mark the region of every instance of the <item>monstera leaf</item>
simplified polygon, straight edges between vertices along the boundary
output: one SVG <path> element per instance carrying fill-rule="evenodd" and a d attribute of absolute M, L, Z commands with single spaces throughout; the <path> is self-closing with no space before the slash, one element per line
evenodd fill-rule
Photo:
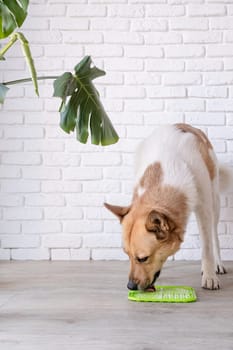
<path fill-rule="evenodd" d="M 0 103 L 3 103 L 7 92 L 9 89 L 9 88 L 2 84 L 0 84 Z"/>
<path fill-rule="evenodd" d="M 105 72 L 92 65 L 91 56 L 87 56 L 74 68 L 75 74 L 68 72 L 64 73 L 54 81 L 54 96 L 60 97 L 62 101 L 60 108 L 60 117 L 61 115 L 60 125 L 63 130 L 68 133 L 76 129 L 76 136 L 79 141 L 86 144 L 90 132 L 92 144 L 100 145 L 109 145 L 117 142 L 119 138 L 109 119 L 99 98 L 99 93 L 91 81 L 98 77 L 103 76 Z"/>
<path fill-rule="evenodd" d="M 22 25 L 27 15 L 27 9 L 29 1 L 30 0 L 0 0 L 0 38 L 5 38 L 9 36 L 14 30 Z"/>

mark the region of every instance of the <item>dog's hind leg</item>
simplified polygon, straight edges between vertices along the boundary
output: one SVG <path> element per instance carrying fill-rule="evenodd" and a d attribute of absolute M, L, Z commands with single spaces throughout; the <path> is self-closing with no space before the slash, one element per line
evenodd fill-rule
<path fill-rule="evenodd" d="M 195 212 L 199 228 L 202 245 L 202 287 L 206 289 L 219 289 L 220 285 L 219 284 L 219 280 L 216 274 L 215 267 L 215 259 L 214 252 L 213 241 L 212 237 L 213 233 L 212 229 L 213 225 L 213 206 L 208 205 L 203 203 L 196 208 Z"/>
<path fill-rule="evenodd" d="M 213 241 L 213 245 L 215 261 L 215 269 L 217 274 L 224 274 L 227 272 L 222 262 L 220 252 L 220 248 L 218 234 L 218 226 L 220 210 L 220 197 L 218 193 L 216 183 L 213 183 L 213 209 L 214 213 L 213 224 L 213 233 L 212 231 L 213 237 L 212 235 Z"/>

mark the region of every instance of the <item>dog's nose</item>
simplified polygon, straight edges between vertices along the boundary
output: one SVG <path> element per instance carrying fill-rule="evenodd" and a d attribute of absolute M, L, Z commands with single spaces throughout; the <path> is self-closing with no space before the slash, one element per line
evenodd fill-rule
<path fill-rule="evenodd" d="M 129 281 L 127 285 L 127 288 L 130 290 L 137 290 L 138 289 L 137 285 L 134 281 L 130 280 Z"/>

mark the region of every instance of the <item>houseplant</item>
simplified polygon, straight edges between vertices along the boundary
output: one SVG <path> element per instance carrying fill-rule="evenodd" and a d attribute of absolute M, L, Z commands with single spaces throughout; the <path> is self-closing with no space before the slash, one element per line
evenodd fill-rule
<path fill-rule="evenodd" d="M 0 103 L 3 103 L 10 85 L 33 81 L 35 92 L 39 96 L 38 85 L 38 80 L 50 79 L 54 79 L 54 92 L 53 96 L 60 97 L 62 101 L 59 109 L 60 115 L 60 126 L 64 131 L 68 133 L 76 131 L 76 139 L 83 143 L 86 143 L 90 134 L 92 143 L 98 145 L 109 145 L 118 141 L 118 136 L 99 98 L 99 94 L 92 81 L 96 78 L 105 74 L 105 72 L 92 65 L 92 61 L 90 56 L 84 57 L 74 68 L 74 73 L 66 72 L 57 77 L 51 76 L 46 76 L 38 77 L 27 39 L 21 32 L 15 31 L 21 27 L 27 16 L 27 9 L 29 4 L 29 0 L 0 0 L 0 39 L 11 38 L 0 51 L 0 60 L 5 59 L 5 55 L 9 49 L 19 41 L 21 45 L 23 53 L 25 57 L 32 77 L 8 82 L 2 82 L 0 85 Z"/>

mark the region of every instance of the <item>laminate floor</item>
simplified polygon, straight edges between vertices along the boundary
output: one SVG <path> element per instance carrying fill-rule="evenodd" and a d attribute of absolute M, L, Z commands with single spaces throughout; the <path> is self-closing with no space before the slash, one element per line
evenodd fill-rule
<path fill-rule="evenodd" d="M 199 262 L 170 262 L 164 267 L 157 284 L 191 285 L 195 288 L 198 298 L 197 302 L 186 304 L 138 303 L 127 300 L 127 288 L 128 262 L 93 261 L 87 262 L 0 262 L 0 350 L 149 350 L 182 350 L 211 350 L 215 349 L 228 350 L 233 350 L 233 262 L 225 262 L 228 273 L 220 277 L 222 289 L 218 291 L 211 291 L 203 290 L 200 286 L 201 275 Z"/>

